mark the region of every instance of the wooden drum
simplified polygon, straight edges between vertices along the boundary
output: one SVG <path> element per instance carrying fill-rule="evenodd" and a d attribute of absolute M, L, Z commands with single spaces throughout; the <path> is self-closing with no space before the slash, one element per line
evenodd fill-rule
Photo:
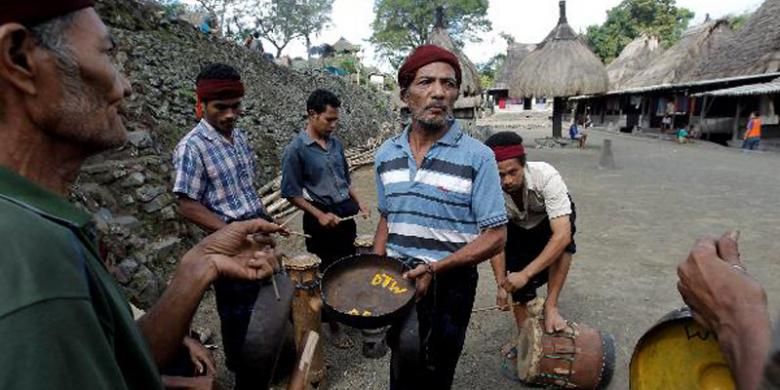
<path fill-rule="evenodd" d="M 614 370 L 615 358 L 615 345 L 612 336 L 584 325 L 580 325 L 570 322 L 565 330 L 548 335 L 544 330 L 544 318 L 532 314 L 525 322 L 522 334 L 518 337 L 517 360 L 518 377 L 524 382 L 556 388 L 571 389 L 603 389 L 609 384 Z"/>
<path fill-rule="evenodd" d="M 302 349 L 305 336 L 310 330 L 321 334 L 321 321 L 322 301 L 320 291 L 320 280 L 319 267 L 321 260 L 313 254 L 305 254 L 284 260 L 284 265 L 295 289 L 292 305 L 293 322 L 295 333 L 295 342 L 298 350 Z M 311 365 L 308 388 L 319 388 L 323 386 L 326 373 L 321 342 L 315 349 Z"/>

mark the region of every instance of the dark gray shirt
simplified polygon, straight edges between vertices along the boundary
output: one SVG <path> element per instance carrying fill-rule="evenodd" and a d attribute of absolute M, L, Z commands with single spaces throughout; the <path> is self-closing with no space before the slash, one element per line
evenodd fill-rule
<path fill-rule="evenodd" d="M 303 197 L 309 201 L 329 206 L 344 202 L 350 198 L 349 191 L 351 181 L 343 146 L 339 140 L 332 136 L 327 139 L 327 150 L 323 148 L 302 129 L 285 149 L 282 164 L 282 172 L 281 193 L 284 198 Z"/>

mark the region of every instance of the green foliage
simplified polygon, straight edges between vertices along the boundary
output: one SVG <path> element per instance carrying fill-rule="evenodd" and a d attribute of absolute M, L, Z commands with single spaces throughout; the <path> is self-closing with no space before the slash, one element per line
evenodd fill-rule
<path fill-rule="evenodd" d="M 506 53 L 499 53 L 486 62 L 477 65 L 478 70 L 480 75 L 480 81 L 483 88 L 489 88 L 493 86 L 495 79 L 503 64 L 506 59 Z"/>
<path fill-rule="evenodd" d="M 623 0 L 620 4 L 607 12 L 607 20 L 602 26 L 588 26 L 585 36 L 589 44 L 596 54 L 607 64 L 617 57 L 624 48 L 633 40 L 644 34 L 649 36 L 658 37 L 663 47 L 667 48 L 678 42 L 683 33 L 688 27 L 690 20 L 694 17 L 694 13 L 686 8 L 676 6 L 676 0 Z"/>
<path fill-rule="evenodd" d="M 753 13 L 745 13 L 737 15 L 730 15 L 727 17 L 730 26 L 732 30 L 737 31 L 744 27 L 745 24 L 752 14 Z"/>
<path fill-rule="evenodd" d="M 461 46 L 466 41 L 478 42 L 480 34 L 491 30 L 491 23 L 487 18 L 488 0 L 375 0 L 374 6 L 375 16 L 372 26 L 373 33 L 370 40 L 377 48 L 379 53 L 389 60 L 392 65 L 397 67 L 412 49 L 427 42 L 435 21 L 435 11 L 437 7 L 443 6 L 445 10 L 445 24 L 449 34 L 457 46 Z"/>

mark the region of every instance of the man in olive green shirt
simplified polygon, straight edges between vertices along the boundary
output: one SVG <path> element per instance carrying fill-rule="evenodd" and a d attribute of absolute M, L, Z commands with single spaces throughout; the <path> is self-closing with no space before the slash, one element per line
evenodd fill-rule
<path fill-rule="evenodd" d="M 128 305 L 98 256 L 90 217 L 64 200 L 85 158 L 101 151 L 119 146 L 126 141 L 126 132 L 118 111 L 123 99 L 131 93 L 129 84 L 113 65 L 114 42 L 88 0 L 5 0 L 0 3 L 0 205 L 0 333 L 4 350 L 0 355 L 0 389 L 162 389 L 159 371 L 176 354 L 204 292 L 217 278 L 261 279 L 271 275 L 277 262 L 273 251 L 262 249 L 274 244 L 264 238 L 250 239 L 256 233 L 280 232 L 280 226 L 257 220 L 232 224 L 208 237 L 188 252 L 181 260 L 166 291 L 155 306 L 135 324 Z"/>

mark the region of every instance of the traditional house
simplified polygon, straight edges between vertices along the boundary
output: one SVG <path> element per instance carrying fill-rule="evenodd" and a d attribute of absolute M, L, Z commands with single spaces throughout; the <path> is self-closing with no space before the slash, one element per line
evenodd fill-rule
<path fill-rule="evenodd" d="M 569 25 L 566 16 L 566 0 L 559 2 L 560 17 L 557 25 L 540 45 L 524 59 L 514 71 L 510 83 L 509 95 L 528 97 L 541 96 L 554 97 L 553 110 L 553 137 L 562 137 L 562 116 L 566 97 L 590 94 L 600 94 L 608 91 L 609 81 L 606 70 L 602 62 L 588 47 Z"/>
<path fill-rule="evenodd" d="M 527 55 L 536 49 L 537 44 L 510 43 L 508 47 L 505 60 L 501 67 L 498 71 L 492 87 L 488 89 L 487 94 L 499 110 L 520 111 L 538 109 L 547 109 L 546 101 L 543 97 L 539 99 L 533 98 L 514 97 L 509 95 L 509 86 L 513 72 Z"/>

